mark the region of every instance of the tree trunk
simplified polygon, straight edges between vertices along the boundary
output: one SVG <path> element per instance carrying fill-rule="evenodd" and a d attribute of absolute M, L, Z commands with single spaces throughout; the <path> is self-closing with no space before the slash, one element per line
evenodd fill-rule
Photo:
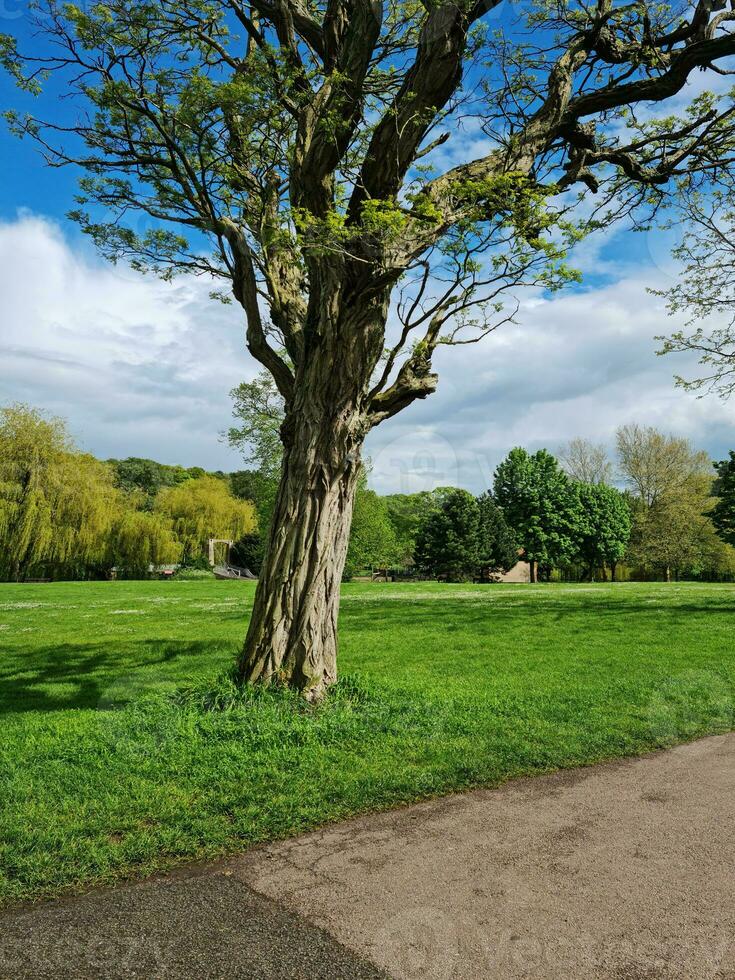
<path fill-rule="evenodd" d="M 534 585 L 537 581 L 537 571 L 536 564 L 535 560 L 529 560 L 529 568 L 530 582 Z"/>
<path fill-rule="evenodd" d="M 347 553 L 354 498 L 359 471 L 359 446 L 346 433 L 334 434 L 329 420 L 325 420 L 317 437 L 306 442 L 296 436 L 286 454 L 267 549 L 257 587 L 249 628 L 237 669 L 241 682 L 288 685 L 300 691 L 311 701 L 319 700 L 337 677 L 337 631 L 340 585 Z"/>
<path fill-rule="evenodd" d="M 341 261 L 332 256 L 310 262 L 310 297 L 302 332 L 294 343 L 298 347 L 291 394 L 281 432 L 284 450 L 280 484 L 247 636 L 236 668 L 239 682 L 291 686 L 311 701 L 318 701 L 337 678 L 337 627 L 340 587 L 347 554 L 354 499 L 360 472 L 360 456 L 365 437 L 376 421 L 370 382 L 383 350 L 391 283 L 374 283 L 365 271 L 365 282 L 355 283 Z"/>
<path fill-rule="evenodd" d="M 611 562 L 611 581 L 614 582 L 616 581 L 616 575 L 617 563 L 615 562 Z"/>

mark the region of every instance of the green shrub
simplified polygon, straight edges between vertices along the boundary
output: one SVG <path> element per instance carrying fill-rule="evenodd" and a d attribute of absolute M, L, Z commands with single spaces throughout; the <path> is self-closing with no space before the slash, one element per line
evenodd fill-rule
<path fill-rule="evenodd" d="M 175 580 L 184 581 L 194 581 L 206 579 L 211 579 L 214 577 L 213 572 L 209 569 L 187 567 L 179 570 L 174 576 Z"/>

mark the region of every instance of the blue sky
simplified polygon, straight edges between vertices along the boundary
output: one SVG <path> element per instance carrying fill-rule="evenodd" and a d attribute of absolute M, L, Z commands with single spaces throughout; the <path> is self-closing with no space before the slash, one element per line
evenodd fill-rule
<path fill-rule="evenodd" d="M 242 463 L 218 436 L 229 425 L 229 389 L 258 370 L 244 348 L 244 325 L 237 309 L 210 302 L 206 283 L 179 280 L 171 286 L 104 263 L 65 215 L 72 205 L 77 180 L 73 171 L 47 168 L 31 144 L 14 139 L 0 126 L 0 296 L 0 404 L 19 399 L 64 416 L 82 446 L 100 456 L 147 455 L 170 463 L 232 469 Z M 674 387 L 672 375 L 696 370 L 687 360 L 656 357 L 656 336 L 676 327 L 646 287 L 671 284 L 677 272 L 669 257 L 670 242 L 659 232 L 639 234 L 620 228 L 600 233 L 583 243 L 574 259 L 585 275 L 583 286 L 552 297 L 526 296 L 516 325 L 504 327 L 477 346 L 443 351 L 437 359 L 441 382 L 437 394 L 375 430 L 367 447 L 373 462 L 372 484 L 381 492 L 406 491 L 456 483 L 478 491 L 488 486 L 495 465 L 513 445 L 554 449 L 580 435 L 611 445 L 617 426 L 635 421 L 687 436 L 717 459 L 735 445 L 734 405 L 697 397 Z M 23 34 L 27 25 L 21 0 L 0 0 L 0 31 Z M 19 106 L 18 91 L 0 74 L 0 107 Z"/>

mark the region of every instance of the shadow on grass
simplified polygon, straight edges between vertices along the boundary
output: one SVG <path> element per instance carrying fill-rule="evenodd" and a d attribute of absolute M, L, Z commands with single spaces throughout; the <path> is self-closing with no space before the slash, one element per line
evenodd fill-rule
<path fill-rule="evenodd" d="M 182 660 L 198 658 L 214 668 L 217 650 L 221 649 L 225 657 L 234 655 L 231 650 L 224 651 L 221 642 L 180 642 L 168 639 L 129 642 L 124 644 L 110 642 L 108 652 L 95 643 L 65 644 L 34 648 L 32 659 L 26 669 L 17 660 L 12 668 L 0 672 L 0 716 L 31 711 L 55 711 L 79 708 L 112 708 L 135 699 L 143 693 L 171 687 L 182 682 Z"/>

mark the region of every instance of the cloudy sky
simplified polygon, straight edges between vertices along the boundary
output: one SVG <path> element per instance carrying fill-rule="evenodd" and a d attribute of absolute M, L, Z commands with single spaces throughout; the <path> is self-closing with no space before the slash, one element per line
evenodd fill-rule
<path fill-rule="evenodd" d="M 244 347 L 244 324 L 236 309 L 209 300 L 206 283 L 182 280 L 169 285 L 102 262 L 63 215 L 73 202 L 74 174 L 46 169 L 30 146 L 1 133 L 0 150 L 0 404 L 21 400 L 67 418 L 78 443 L 100 457 L 149 456 L 165 462 L 225 469 L 239 468 L 242 460 L 219 439 L 230 420 L 230 388 L 258 371 Z M 610 445 L 616 427 L 634 420 L 686 436 L 718 458 L 735 445 L 735 406 L 710 397 L 702 399 L 674 387 L 673 374 L 693 374 L 697 367 L 680 357 L 657 357 L 655 336 L 675 329 L 660 300 L 647 292 L 647 286 L 665 287 L 677 273 L 669 258 L 670 243 L 659 233 L 638 234 L 619 229 L 586 241 L 574 261 L 586 275 L 584 287 L 550 298 L 526 297 L 515 325 L 505 326 L 479 345 L 442 351 L 437 363 L 441 379 L 438 393 L 375 430 L 366 448 L 373 462 L 372 484 L 381 492 L 408 491 L 455 483 L 477 491 L 489 485 L 494 467 L 513 445 L 554 450 L 571 438 L 581 435 Z M 17 104 L 17 97 L 5 80 L 0 80 L 0 104 Z"/>
<path fill-rule="evenodd" d="M 236 309 L 209 300 L 205 284 L 182 280 L 169 285 L 102 262 L 59 221 L 42 214 L 22 211 L 0 223 L 0 392 L 4 403 L 21 400 L 66 417 L 81 446 L 101 457 L 141 455 L 172 463 L 227 469 L 239 467 L 239 458 L 218 439 L 230 418 L 229 389 L 258 369 L 244 348 L 243 323 Z M 672 373 L 688 368 L 682 360 L 656 357 L 654 336 L 671 328 L 660 301 L 646 292 L 648 284 L 665 282 L 671 271 L 665 249 L 657 253 L 656 240 L 635 242 L 636 262 L 623 263 L 623 246 L 608 236 L 599 247 L 590 242 L 578 260 L 606 284 L 548 299 L 528 298 L 515 324 L 502 327 L 479 345 L 443 351 L 438 359 L 439 391 L 373 432 L 369 444 L 375 488 L 388 493 L 456 483 L 477 490 L 488 485 L 495 465 L 513 445 L 555 448 L 577 434 L 610 444 L 616 426 L 636 420 L 688 436 L 718 457 L 734 444 L 733 406 L 711 397 L 699 399 L 674 387 Z"/>

